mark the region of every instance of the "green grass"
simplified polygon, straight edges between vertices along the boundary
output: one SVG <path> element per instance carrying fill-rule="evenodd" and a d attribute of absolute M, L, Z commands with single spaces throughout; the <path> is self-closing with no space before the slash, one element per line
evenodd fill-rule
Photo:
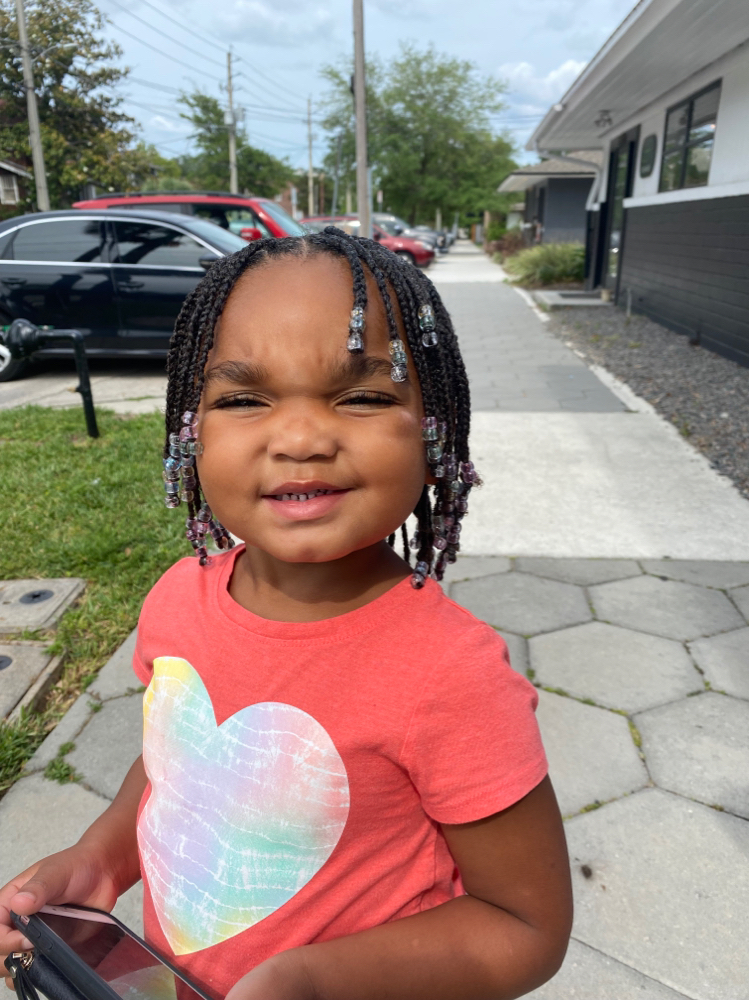
<path fill-rule="evenodd" d="M 582 282 L 584 278 L 585 249 L 583 245 L 574 243 L 550 243 L 539 245 L 523 250 L 504 261 L 503 267 L 519 284 L 531 287 L 538 287 L 576 282 Z"/>
<path fill-rule="evenodd" d="M 184 520 L 180 512 L 164 508 L 161 475 L 163 420 L 160 414 L 121 416 L 108 411 L 96 411 L 101 438 L 88 439 L 81 409 L 59 410 L 30 406 L 0 413 L 0 463 L 6 504 L 3 543 L 0 547 L 0 579 L 74 576 L 87 579 L 86 589 L 75 607 L 67 611 L 51 638 L 50 653 L 64 655 L 64 671 L 39 714 L 27 715 L 18 726 L 0 725 L 0 795 L 13 782 L 21 766 L 76 696 L 93 680 L 99 669 L 136 625 L 140 607 L 149 588 L 178 557 L 190 553 L 182 538 Z"/>

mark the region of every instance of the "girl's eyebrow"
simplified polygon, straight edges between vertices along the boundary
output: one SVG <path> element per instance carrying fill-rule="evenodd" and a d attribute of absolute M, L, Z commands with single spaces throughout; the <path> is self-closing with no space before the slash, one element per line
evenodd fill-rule
<path fill-rule="evenodd" d="M 331 371 L 331 380 L 336 384 L 346 384 L 390 374 L 393 363 L 382 358 L 358 354 L 348 356 L 333 367 Z M 250 361 L 230 360 L 214 365 L 206 371 L 204 383 L 205 387 L 216 381 L 228 382 L 245 386 L 267 383 L 270 379 L 269 371 L 263 365 Z"/>

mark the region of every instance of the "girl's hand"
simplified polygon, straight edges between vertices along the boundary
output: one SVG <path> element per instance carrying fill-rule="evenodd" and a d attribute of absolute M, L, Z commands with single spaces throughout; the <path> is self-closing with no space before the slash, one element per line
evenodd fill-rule
<path fill-rule="evenodd" d="M 238 981 L 227 994 L 226 1000 L 317 1000 L 317 994 L 313 986 L 304 961 L 305 949 L 299 948 L 283 952 L 262 963 Z"/>
<path fill-rule="evenodd" d="M 73 902 L 110 910 L 116 902 L 118 891 L 114 878 L 108 873 L 89 845 L 79 844 L 42 860 L 24 871 L 0 890 L 0 962 L 11 952 L 31 949 L 33 945 L 14 925 L 10 916 L 11 910 L 20 915 L 29 915 L 36 912 L 47 903 Z M 6 977 L 6 984 L 12 989 L 12 980 Z"/>

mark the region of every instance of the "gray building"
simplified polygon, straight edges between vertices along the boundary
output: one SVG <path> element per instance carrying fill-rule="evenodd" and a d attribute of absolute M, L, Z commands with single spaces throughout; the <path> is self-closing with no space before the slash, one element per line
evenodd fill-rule
<path fill-rule="evenodd" d="M 518 168 L 505 179 L 498 189 L 500 193 L 525 192 L 524 229 L 528 243 L 586 242 L 586 206 L 594 181 L 600 169 L 601 153 L 585 151 L 560 158 L 555 156 L 539 163 Z"/>
<path fill-rule="evenodd" d="M 633 309 L 744 365 L 749 366 L 749 8 L 746 0 L 644 0 L 637 4 L 557 104 L 551 107 L 526 147 L 551 158 L 559 151 L 588 149 L 604 156 L 588 205 L 587 286 L 607 288 L 619 304 L 630 302 Z"/>

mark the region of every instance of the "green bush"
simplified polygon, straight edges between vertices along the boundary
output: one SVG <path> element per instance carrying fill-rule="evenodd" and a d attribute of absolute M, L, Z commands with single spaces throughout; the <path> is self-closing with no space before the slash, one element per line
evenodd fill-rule
<path fill-rule="evenodd" d="M 487 229 L 485 237 L 487 241 L 491 242 L 499 240 L 504 236 L 507 230 L 505 224 L 502 222 L 492 221 Z"/>
<path fill-rule="evenodd" d="M 540 286 L 584 281 L 585 248 L 582 244 L 572 243 L 548 243 L 528 248 L 505 260 L 504 267 L 521 285 Z"/>

